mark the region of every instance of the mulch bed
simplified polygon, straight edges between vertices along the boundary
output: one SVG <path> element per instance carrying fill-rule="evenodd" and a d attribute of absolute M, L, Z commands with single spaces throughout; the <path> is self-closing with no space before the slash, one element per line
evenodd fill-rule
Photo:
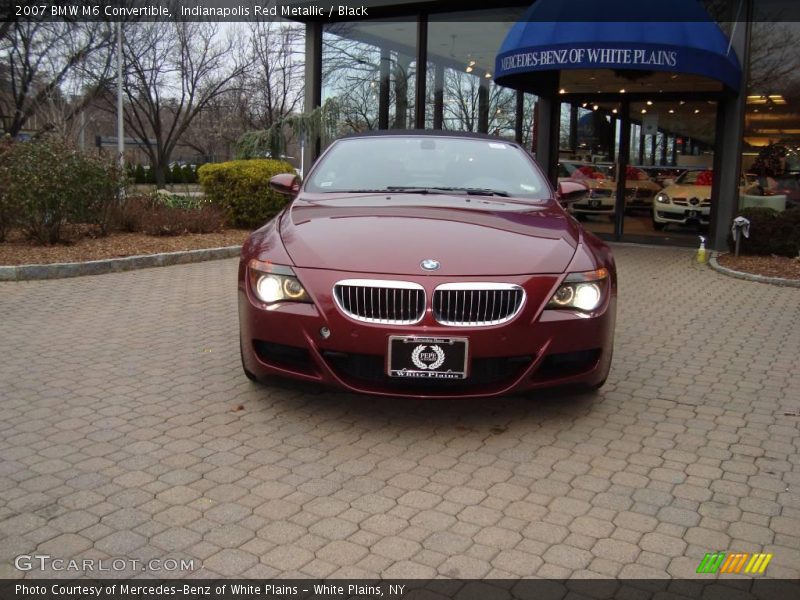
<path fill-rule="evenodd" d="M 729 254 L 723 254 L 718 257 L 718 263 L 723 267 L 737 271 L 771 277 L 777 277 L 787 279 L 796 279 L 800 280 L 800 259 L 778 256 L 743 256 L 735 257 Z"/>
<path fill-rule="evenodd" d="M 186 234 L 178 236 L 152 236 L 141 233 L 114 233 L 104 237 L 95 238 L 85 237 L 69 245 L 41 246 L 13 237 L 0 245 L 0 265 L 45 264 L 68 262 L 79 262 L 139 255 L 241 245 L 250 233 L 246 230 L 231 229 L 220 232 L 203 234 Z"/>

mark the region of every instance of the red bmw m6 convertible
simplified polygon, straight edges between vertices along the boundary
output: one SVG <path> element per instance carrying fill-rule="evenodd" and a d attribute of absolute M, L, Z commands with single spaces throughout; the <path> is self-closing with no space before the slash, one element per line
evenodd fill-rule
<path fill-rule="evenodd" d="M 273 177 L 270 187 L 293 198 L 281 213 L 249 237 L 242 250 L 238 276 L 241 354 L 245 375 L 254 380 L 277 375 L 374 395 L 452 398 L 495 396 L 566 384 L 596 389 L 606 381 L 612 359 L 617 287 L 615 264 L 609 248 L 566 213 L 561 204 L 587 192 L 580 184 L 564 182 L 555 191 L 530 156 L 518 144 L 490 136 L 429 131 L 362 133 L 335 141 L 325 151 L 302 183 L 293 173 Z"/>

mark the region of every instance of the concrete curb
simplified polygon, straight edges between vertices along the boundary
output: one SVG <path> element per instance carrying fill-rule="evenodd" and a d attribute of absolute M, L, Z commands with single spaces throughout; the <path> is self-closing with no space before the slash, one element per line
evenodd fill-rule
<path fill-rule="evenodd" d="M 800 280 L 772 277 L 754 274 L 733 270 L 722 266 L 718 263 L 717 258 L 720 254 L 716 254 L 711 256 L 708 263 L 711 268 L 716 271 L 729 276 L 745 280 L 758 282 L 787 287 L 796 287 L 800 288 Z"/>
<path fill-rule="evenodd" d="M 195 250 L 164 253 L 149 255 L 139 255 L 127 257 L 83 262 L 0 266 L 0 281 L 15 281 L 53 279 L 121 272 L 138 269 L 191 263 L 229 258 L 239 256 L 242 246 L 230 246 Z"/>

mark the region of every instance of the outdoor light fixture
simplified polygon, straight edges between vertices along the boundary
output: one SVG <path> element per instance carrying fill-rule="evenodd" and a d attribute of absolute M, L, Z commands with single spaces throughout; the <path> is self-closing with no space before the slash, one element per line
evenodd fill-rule
<path fill-rule="evenodd" d="M 471 66 L 467 66 L 465 70 L 466 70 L 467 73 L 471 73 L 473 71 L 473 67 Z"/>
<path fill-rule="evenodd" d="M 615 107 L 613 110 L 612 108 L 612 113 L 615 114 L 617 114 L 618 111 Z"/>
<path fill-rule="evenodd" d="M 593 106 L 593 110 L 596 110 L 594 111 L 598 110 L 599 106 L 596 104 L 594 105 Z"/>
<path fill-rule="evenodd" d="M 619 90 L 619 93 L 622 94 L 626 92 L 627 91 L 623 88 Z"/>
<path fill-rule="evenodd" d="M 559 91 L 560 94 L 565 94 L 566 92 L 567 91 L 563 88 L 562 87 Z"/>
<path fill-rule="evenodd" d="M 647 110 L 646 109 L 642 109 L 641 112 L 641 114 L 646 114 L 647 112 Z"/>
<path fill-rule="evenodd" d="M 493 75 L 489 72 L 486 72 L 484 77 L 487 79 L 490 79 L 492 76 Z"/>
<path fill-rule="evenodd" d="M 667 111 L 671 114 L 674 114 L 675 112 L 675 110 L 673 109 L 669 109 L 669 111 Z"/>
<path fill-rule="evenodd" d="M 652 106 L 653 105 L 653 101 L 649 100 L 645 103 L 649 106 Z"/>

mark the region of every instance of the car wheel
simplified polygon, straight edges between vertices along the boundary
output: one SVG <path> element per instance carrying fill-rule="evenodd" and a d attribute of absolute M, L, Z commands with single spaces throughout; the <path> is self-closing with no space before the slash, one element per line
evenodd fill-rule
<path fill-rule="evenodd" d="M 240 356 L 242 369 L 245 375 L 249 380 L 254 382 L 258 382 L 258 378 L 250 371 L 246 368 L 243 355 L 241 339 L 240 340 Z"/>
<path fill-rule="evenodd" d="M 666 227 L 667 224 L 658 222 L 653 219 L 652 224 L 653 224 L 653 228 L 657 231 L 663 231 Z"/>

